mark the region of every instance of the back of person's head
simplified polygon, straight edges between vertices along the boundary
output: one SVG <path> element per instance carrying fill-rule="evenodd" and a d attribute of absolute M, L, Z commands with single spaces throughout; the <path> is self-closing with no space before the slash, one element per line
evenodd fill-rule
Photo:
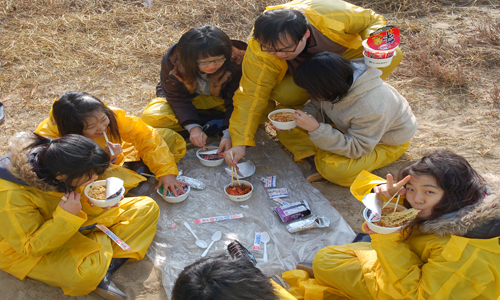
<path fill-rule="evenodd" d="M 430 216 L 427 220 L 435 219 L 447 213 L 454 212 L 479 201 L 483 198 L 486 191 L 486 185 L 484 180 L 470 165 L 464 157 L 446 150 L 440 150 L 424 156 L 420 160 L 409 162 L 398 172 L 398 181 L 409 175 L 415 176 L 426 175 L 433 177 L 438 185 L 444 192 L 443 196 L 440 202 L 435 205 Z M 406 207 L 410 204 L 405 203 Z M 415 222 L 417 224 L 422 222 Z"/>
<path fill-rule="evenodd" d="M 264 12 L 255 20 L 253 36 L 260 44 L 272 49 L 278 49 L 281 47 L 280 42 L 286 41 L 287 42 L 297 44 L 304 36 L 308 29 L 308 23 L 307 19 L 303 13 L 299 11 L 291 9 L 275 9 Z"/>
<path fill-rule="evenodd" d="M 96 112 L 101 111 L 108 117 L 110 121 L 109 126 L 111 135 L 116 139 L 121 140 L 117 123 L 116 117 L 112 110 L 105 106 L 103 102 L 96 97 L 83 92 L 78 92 L 68 91 L 61 96 L 59 100 L 55 101 L 52 107 L 52 114 L 58 128 L 60 135 L 75 134 L 83 135 L 83 131 L 86 126 L 86 120 L 94 116 Z"/>
<path fill-rule="evenodd" d="M 353 78 L 353 68 L 349 60 L 337 54 L 326 52 L 321 52 L 311 57 L 299 66 L 294 76 L 294 82 L 300 87 L 304 89 L 314 98 L 325 101 L 336 102 L 347 94 L 352 84 Z"/>
<path fill-rule="evenodd" d="M 109 166 L 110 162 L 110 155 L 92 140 L 81 135 L 69 134 L 57 139 L 49 139 L 34 133 L 33 141 L 26 149 L 43 148 L 38 154 L 37 161 L 39 169 L 43 175 L 47 177 L 47 180 L 58 187 L 62 190 L 68 192 L 75 190 L 78 186 L 73 186 L 78 179 L 87 179 L 81 182 L 89 180 L 95 174 L 102 175 Z M 56 178 L 59 175 L 65 175 L 65 180 L 61 181 Z"/>
<path fill-rule="evenodd" d="M 189 78 L 193 78 L 199 75 L 198 60 L 212 57 L 223 56 L 227 59 L 222 66 L 216 73 L 223 72 L 230 62 L 232 51 L 232 44 L 230 39 L 227 34 L 217 27 L 210 25 L 203 25 L 205 26 L 196 27 L 191 29 L 182 35 L 177 44 L 176 47 L 180 62 L 184 68 L 186 74 Z"/>
<path fill-rule="evenodd" d="M 172 293 L 172 300 L 274 300 L 279 298 L 274 294 L 272 285 L 266 276 L 248 260 L 244 258 L 235 260 L 227 259 L 222 256 L 217 257 L 201 259 L 186 267 L 180 274 L 175 283 Z"/>

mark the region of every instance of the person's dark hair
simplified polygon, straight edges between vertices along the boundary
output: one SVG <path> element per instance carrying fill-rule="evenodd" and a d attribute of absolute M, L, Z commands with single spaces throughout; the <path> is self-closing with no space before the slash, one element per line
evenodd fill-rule
<path fill-rule="evenodd" d="M 235 260 L 227 259 L 221 255 L 217 257 L 200 259 L 194 263 L 184 268 L 177 279 L 172 292 L 172 300 L 274 300 L 279 298 L 273 292 L 274 289 L 268 278 L 248 260 L 243 258 Z"/>
<path fill-rule="evenodd" d="M 224 55 L 226 59 L 225 63 L 213 74 L 219 74 L 225 71 L 230 62 L 232 53 L 232 44 L 227 34 L 217 27 L 210 25 L 205 25 L 203 26 L 193 28 L 183 34 L 176 45 L 176 50 L 179 56 L 179 60 L 183 67 L 188 78 L 196 78 L 199 74 L 199 67 L 197 61 L 204 58 L 213 57 Z"/>
<path fill-rule="evenodd" d="M 71 185 L 75 179 L 82 178 L 89 180 L 95 174 L 102 175 L 109 166 L 110 162 L 110 155 L 92 140 L 81 135 L 71 134 L 66 135 L 60 138 L 51 140 L 35 133 L 31 144 L 26 147 L 26 149 L 34 149 L 40 147 L 43 149 L 38 153 L 37 163 L 40 171 L 46 178 L 51 183 L 55 185 L 63 191 L 68 192 L 73 191 L 78 187 Z M 65 181 L 60 181 L 56 178 L 59 175 L 66 175 Z"/>
<path fill-rule="evenodd" d="M 97 111 L 102 111 L 110 120 L 109 126 L 111 136 L 120 141 L 121 143 L 121 139 L 115 114 L 112 110 L 105 106 L 103 102 L 96 97 L 83 92 L 76 92 L 68 91 L 61 96 L 59 100 L 55 101 L 52 107 L 52 114 L 61 136 L 69 134 L 76 134 L 83 135 L 83 131 L 86 126 L 85 120 L 93 115 Z"/>
<path fill-rule="evenodd" d="M 279 42 L 287 41 L 293 43 L 298 43 L 305 35 L 308 29 L 308 23 L 307 19 L 303 13 L 299 11 L 291 9 L 275 9 L 264 12 L 255 20 L 253 37 L 261 44 L 271 48 L 278 49 L 280 48 Z M 287 38 L 292 40 L 283 40 Z"/>
<path fill-rule="evenodd" d="M 432 213 L 428 218 L 424 219 L 418 218 L 410 223 L 405 229 L 405 236 L 409 236 L 412 230 L 427 220 L 432 220 L 440 217 L 445 214 L 459 210 L 465 207 L 478 202 L 483 198 L 486 191 L 486 184 L 484 180 L 470 165 L 464 157 L 446 150 L 440 150 L 424 156 L 420 160 L 408 162 L 399 172 L 398 177 L 398 181 L 409 175 L 415 176 L 424 175 L 432 176 L 438 185 L 444 192 L 443 197 L 437 205 L 433 208 Z M 406 199 L 404 204 L 407 208 L 411 208 L 410 204 Z"/>
<path fill-rule="evenodd" d="M 326 52 L 321 52 L 311 57 L 299 66 L 294 76 L 294 82 L 300 87 L 304 89 L 313 97 L 319 100 L 329 101 L 334 103 L 337 102 L 348 93 L 353 81 L 353 68 L 349 60 L 337 54 Z"/>

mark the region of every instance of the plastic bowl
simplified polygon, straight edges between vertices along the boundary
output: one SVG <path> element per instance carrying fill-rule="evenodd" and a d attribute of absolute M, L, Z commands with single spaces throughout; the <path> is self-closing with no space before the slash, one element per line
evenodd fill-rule
<path fill-rule="evenodd" d="M 96 206 L 101 207 L 108 207 L 113 206 L 118 203 L 119 203 L 121 199 L 125 192 L 125 188 L 123 186 L 121 193 L 117 196 L 113 198 L 102 200 L 95 199 L 89 196 L 88 193 L 91 187 L 95 186 L 99 186 L 106 185 L 106 180 L 100 180 L 92 183 L 86 186 L 84 190 L 84 193 L 90 201 L 92 203 Z"/>
<path fill-rule="evenodd" d="M 253 185 L 249 182 L 244 180 L 240 180 L 240 183 L 251 187 L 251 191 L 249 193 L 242 195 L 237 196 L 231 195 L 227 193 L 227 189 L 231 184 L 224 186 L 224 192 L 228 197 L 231 200 L 235 202 L 239 202 L 248 200 L 251 196 L 253 191 Z M 236 184 L 237 182 L 235 181 L 234 183 Z"/>
<path fill-rule="evenodd" d="M 163 186 L 158 189 L 157 188 L 157 192 L 166 202 L 173 203 L 178 203 L 183 201 L 187 198 L 189 194 L 191 189 L 190 186 L 188 186 L 187 191 L 183 194 L 176 197 L 172 196 L 163 196 Z"/>
<path fill-rule="evenodd" d="M 366 207 L 363 212 L 363 216 L 366 221 L 368 226 L 371 230 L 380 234 L 389 234 L 394 232 L 403 228 L 405 226 L 393 227 L 384 227 L 376 225 L 376 223 L 372 223 L 368 221 L 368 215 L 370 210 Z M 403 206 L 399 205 L 398 206 L 397 211 L 400 211 L 408 209 L 407 208 Z M 390 208 L 394 209 L 395 203 L 391 203 L 387 204 L 386 208 Z"/>
<path fill-rule="evenodd" d="M 271 117 L 272 115 L 277 113 L 280 112 L 290 112 L 292 113 L 296 111 L 293 109 L 279 109 L 274 111 L 273 111 L 268 114 L 268 118 L 271 122 L 273 126 L 281 130 L 286 130 L 291 129 L 296 127 L 297 125 L 295 121 L 284 122 L 280 122 L 272 120 Z"/>
<path fill-rule="evenodd" d="M 364 57 L 364 61 L 366 65 L 377 68 L 380 68 L 389 66 L 391 64 L 392 60 L 396 55 L 392 56 L 388 58 L 374 58 L 366 56 L 365 52 L 364 54 L 363 52 Z"/>
<path fill-rule="evenodd" d="M 201 164 L 208 167 L 212 167 L 219 166 L 224 160 L 224 158 L 223 158 L 216 160 L 209 160 L 205 159 L 200 156 L 199 152 L 203 152 L 205 151 L 218 149 L 218 147 L 214 146 L 209 146 L 205 148 L 207 149 L 206 150 L 200 149 L 196 152 L 196 156 L 197 156 Z"/>

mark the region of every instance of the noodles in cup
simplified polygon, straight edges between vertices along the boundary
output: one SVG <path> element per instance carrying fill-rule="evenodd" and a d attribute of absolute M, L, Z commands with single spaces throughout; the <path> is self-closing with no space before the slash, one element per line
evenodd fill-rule
<path fill-rule="evenodd" d="M 271 115 L 270 117 L 272 121 L 281 122 L 289 122 L 294 121 L 294 119 L 291 112 L 278 112 L 276 113 Z"/>

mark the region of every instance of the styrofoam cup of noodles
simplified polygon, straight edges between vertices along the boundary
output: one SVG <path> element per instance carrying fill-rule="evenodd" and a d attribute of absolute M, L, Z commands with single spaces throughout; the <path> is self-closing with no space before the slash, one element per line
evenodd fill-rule
<path fill-rule="evenodd" d="M 250 186 L 251 190 L 247 193 L 242 195 L 232 195 L 227 192 L 227 190 L 231 185 L 232 184 L 225 185 L 224 188 L 224 192 L 228 197 L 231 200 L 235 202 L 239 202 L 248 200 L 251 196 L 253 191 L 253 186 L 249 181 L 243 180 L 239 180 L 240 184 L 247 186 Z M 234 180 L 234 185 L 237 186 L 237 182 L 238 181 Z"/>
<path fill-rule="evenodd" d="M 371 230 L 380 234 L 389 234 L 401 229 L 405 226 L 404 225 L 397 227 L 384 227 L 376 225 L 376 223 L 371 223 L 373 222 L 368 221 L 370 212 L 371 212 L 369 208 L 365 208 L 363 212 L 363 216 L 368 226 Z M 402 211 L 407 209 L 407 208 L 403 206 L 398 204 L 397 212 L 398 211 Z M 387 204 L 386 208 L 394 209 L 395 203 L 390 203 L 388 204 Z"/>
<path fill-rule="evenodd" d="M 293 109 L 280 109 L 272 111 L 268 115 L 268 119 L 271 121 L 272 125 L 278 129 L 282 130 L 286 130 L 291 129 L 296 127 L 297 125 L 295 120 L 284 122 L 274 120 L 277 116 L 277 114 L 285 113 L 287 114 L 291 114 L 295 112 L 295 110 Z"/>
<path fill-rule="evenodd" d="M 170 196 L 163 196 L 163 192 L 164 186 L 162 185 L 158 190 L 157 188 L 157 192 L 166 202 L 173 203 L 178 203 L 184 201 L 188 196 L 191 190 L 189 185 L 186 185 L 187 189 L 184 190 L 185 193 L 175 197 L 171 191 L 168 191 L 166 195 L 171 194 Z"/>
<path fill-rule="evenodd" d="M 396 49 L 384 50 L 377 50 L 370 48 L 367 44 L 367 39 L 362 42 L 364 49 L 363 55 L 365 64 L 372 67 L 379 68 L 386 67 L 390 65 L 393 59 L 396 55 Z"/>
<path fill-rule="evenodd" d="M 200 148 L 196 153 L 196 155 L 202 165 L 210 167 L 213 167 L 218 166 L 223 163 L 224 159 L 225 158 L 216 159 L 212 160 L 203 158 L 199 153 L 201 152 L 218 149 L 218 147 L 216 146 L 209 146 L 205 148 L 207 149 Z"/>
<path fill-rule="evenodd" d="M 125 188 L 123 186 L 121 192 L 116 196 L 115 197 L 104 200 L 95 199 L 95 198 L 89 196 L 89 192 L 92 188 L 100 186 L 106 186 L 106 180 L 100 180 L 92 183 L 86 186 L 84 190 L 84 193 L 90 201 L 92 203 L 96 206 L 101 207 L 110 207 L 115 205 L 119 203 L 125 192 Z"/>

